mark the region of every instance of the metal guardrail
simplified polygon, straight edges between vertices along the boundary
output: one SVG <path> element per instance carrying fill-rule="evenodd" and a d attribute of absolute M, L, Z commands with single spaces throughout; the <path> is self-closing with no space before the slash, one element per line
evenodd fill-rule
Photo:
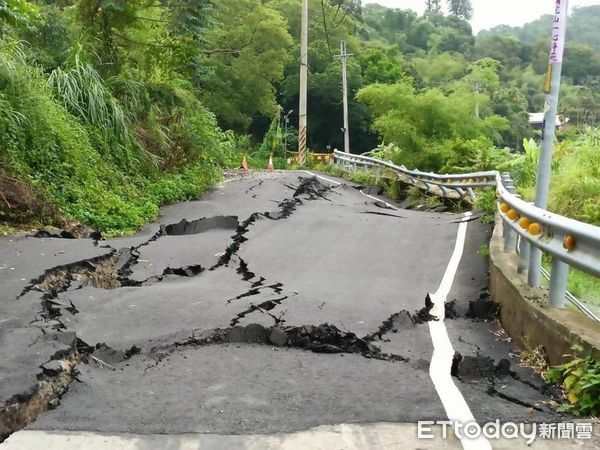
<path fill-rule="evenodd" d="M 567 299 L 579 309 L 595 320 L 599 319 L 590 309 L 585 307 L 567 291 L 568 269 L 572 266 L 596 277 L 600 277 L 600 227 L 584 223 L 544 210 L 524 201 L 516 193 L 514 184 L 509 174 L 494 171 L 444 175 L 413 170 L 374 158 L 334 151 L 334 162 L 348 169 L 356 171 L 359 167 L 376 170 L 379 177 L 383 169 L 395 173 L 401 180 L 437 195 L 452 198 L 468 197 L 475 199 L 473 188 L 496 186 L 498 201 L 498 211 L 503 221 L 505 252 L 516 252 L 519 246 L 519 272 L 523 273 L 529 270 L 529 257 L 531 245 L 552 256 L 552 268 L 550 276 L 550 305 L 563 309 Z M 540 277 L 529 277 L 529 284 L 533 286 L 532 280 Z"/>
<path fill-rule="evenodd" d="M 347 154 L 339 151 L 334 151 L 334 158 L 337 163 L 341 161 L 343 165 L 356 169 L 358 167 L 374 167 L 380 169 L 386 169 L 396 173 L 399 177 L 403 181 L 440 196 L 451 198 L 461 198 L 467 196 L 474 200 L 475 196 L 473 188 L 496 186 L 496 180 L 498 173 L 494 171 L 481 172 L 465 174 L 449 174 L 443 175 L 407 169 L 405 166 L 398 166 L 389 161 L 387 162 L 374 158 L 358 155 Z"/>

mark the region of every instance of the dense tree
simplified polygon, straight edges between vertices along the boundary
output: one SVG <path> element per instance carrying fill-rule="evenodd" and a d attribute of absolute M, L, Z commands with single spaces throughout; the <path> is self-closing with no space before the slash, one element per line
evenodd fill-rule
<path fill-rule="evenodd" d="M 259 0 L 219 0 L 219 13 L 215 18 L 221 26 L 213 30 L 207 37 L 210 48 L 207 52 L 206 64 L 214 71 L 202 84 L 202 97 L 208 107 L 216 113 L 224 127 L 240 132 L 246 132 L 256 114 L 259 113 L 268 117 L 274 117 L 279 111 L 274 84 L 280 81 L 289 58 L 288 53 L 292 40 L 286 29 L 286 24 L 280 13 Z"/>
<path fill-rule="evenodd" d="M 426 12 L 431 13 L 436 13 L 438 14 L 442 12 L 441 10 L 442 10 L 441 0 L 426 0 Z"/>
<path fill-rule="evenodd" d="M 485 140 L 508 128 L 508 121 L 493 114 L 477 117 L 474 112 L 478 98 L 475 94 L 458 91 L 445 95 L 440 89 L 432 89 L 422 92 L 416 92 L 410 82 L 406 81 L 390 85 L 375 84 L 364 88 L 358 94 L 358 99 L 369 105 L 373 112 L 375 118 L 373 125 L 385 141 L 396 144 L 401 151 L 398 157 L 412 165 L 428 169 L 441 170 L 448 152 L 454 143 L 461 140 Z"/>
<path fill-rule="evenodd" d="M 583 85 L 589 80 L 596 78 L 600 75 L 600 54 L 594 51 L 594 49 L 587 45 L 575 43 L 566 43 L 563 67 L 563 72 L 564 76 L 569 77 L 575 85 Z"/>
<path fill-rule="evenodd" d="M 361 69 L 363 82 L 366 84 L 381 83 L 386 83 L 391 84 L 399 81 L 405 77 L 405 67 L 406 63 L 398 51 L 392 48 L 388 49 L 372 48 L 374 49 L 367 49 L 358 56 L 358 60 Z"/>
<path fill-rule="evenodd" d="M 489 57 L 498 61 L 501 63 L 501 75 L 503 79 L 507 79 L 512 69 L 524 67 L 531 60 L 532 50 L 530 45 L 526 44 L 515 38 L 510 36 L 490 36 L 489 38 L 481 39 L 476 43 L 473 53 L 473 57 L 478 59 L 486 57 Z"/>
<path fill-rule="evenodd" d="M 452 81 L 458 80 L 465 75 L 467 68 L 467 64 L 465 58 L 459 55 L 452 55 L 448 53 L 443 53 L 438 55 L 432 54 L 422 58 L 414 58 L 412 61 L 416 71 L 416 76 L 418 80 L 425 82 L 425 86 L 434 87 L 440 87 Z"/>
<path fill-rule="evenodd" d="M 108 232 L 134 229 L 154 215 L 161 202 L 193 197 L 216 176 L 215 165 L 240 160 L 233 147 L 248 152 L 252 158 L 266 158 L 270 152 L 282 157 L 282 114 L 289 116 L 289 139 L 293 148 L 298 105 L 301 0 L 170 0 L 148 1 L 104 0 L 0 0 L 0 134 L 0 178 L 9 170 L 11 176 L 43 188 L 61 212 L 71 218 L 81 218 Z M 399 163 L 450 171 L 493 166 L 502 145 L 518 151 L 524 138 L 536 135 L 528 127 L 528 112 L 543 111 L 543 85 L 548 59 L 551 16 L 545 16 L 524 28 L 500 27 L 475 39 L 470 25 L 471 1 L 450 0 L 450 14 L 443 15 L 440 1 L 428 0 L 426 14 L 372 4 L 362 6 L 359 0 L 309 0 L 309 148 L 318 151 L 343 146 L 340 60 L 335 58 L 341 41 L 346 41 L 352 55 L 348 67 L 351 149 L 358 153 L 374 149 L 380 139 L 397 144 L 394 156 Z M 600 119 L 600 44 L 596 30 L 600 7 L 575 9 L 569 24 L 560 109 L 576 125 L 595 125 Z M 103 194 L 107 202 L 96 201 Z"/>
<path fill-rule="evenodd" d="M 448 0 L 448 8 L 451 14 L 466 20 L 470 20 L 472 18 L 473 10 L 472 5 L 470 0 Z"/>

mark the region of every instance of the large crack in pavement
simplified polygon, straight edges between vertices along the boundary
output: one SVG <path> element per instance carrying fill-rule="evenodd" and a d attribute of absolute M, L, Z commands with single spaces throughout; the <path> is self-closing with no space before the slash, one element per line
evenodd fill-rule
<path fill-rule="evenodd" d="M 272 310 L 279 305 L 289 297 L 285 296 L 280 298 L 265 301 L 259 304 L 250 304 L 249 308 L 237 314 L 231 321 L 231 326 L 237 325 L 240 321 L 242 319 L 249 314 L 255 311 L 259 311 L 269 315 L 274 319 L 276 324 L 279 324 L 283 322 L 282 318 L 273 315 L 268 312 Z"/>
<path fill-rule="evenodd" d="M 244 221 L 237 227 L 236 234 L 232 236 L 232 242 L 220 257 L 216 264 L 211 267 L 210 270 L 215 270 L 221 267 L 228 265 L 233 256 L 237 254 L 241 246 L 248 239 L 244 236 L 249 232 L 250 226 L 263 217 L 276 221 L 286 219 L 295 211 L 298 206 L 303 204 L 301 200 L 295 197 L 298 189 L 292 199 L 286 199 L 279 204 L 279 209 L 271 212 L 254 213 Z M 251 275 L 248 279 L 254 278 L 254 274 L 247 271 L 247 264 L 241 259 L 239 271 L 246 277 Z M 303 186 L 302 182 L 298 190 Z"/>
<path fill-rule="evenodd" d="M 300 183 L 294 190 L 293 196 L 280 202 L 277 210 L 253 214 L 240 224 L 236 216 L 216 216 L 189 221 L 184 219 L 178 223 L 162 225 L 158 231 L 139 245 L 117 250 L 108 245 L 104 247 L 110 250 L 107 254 L 48 269 L 23 289 L 17 300 L 34 290 L 40 291 L 41 310 L 30 323 L 40 329 L 44 335 L 72 336 L 74 344 L 68 350 L 50 356 L 47 362 L 41 366 L 37 385 L 31 387 L 27 393 L 15 393 L 0 409 L 0 442 L 16 431 L 34 421 L 41 412 L 57 407 L 70 384 L 77 376 L 77 364 L 90 361 L 101 367 L 114 369 L 114 365 L 128 359 L 139 352 L 139 348 L 134 346 L 124 351 L 112 349 L 102 343 L 91 345 L 76 337 L 60 319 L 62 307 L 74 315 L 80 313 L 72 302 L 67 307 L 54 301 L 61 293 L 89 285 L 103 289 L 118 289 L 124 287 L 138 287 L 161 282 L 169 275 L 192 278 L 208 269 L 198 265 L 163 269 L 162 275 L 151 277 L 142 281 L 132 280 L 131 275 L 140 258 L 140 249 L 151 244 L 164 236 L 182 236 L 202 233 L 214 229 L 236 229 L 236 234 L 231 237 L 232 242 L 225 250 L 216 264 L 207 270 L 213 270 L 228 265 L 237 253 L 251 225 L 261 218 L 277 221 L 287 219 L 306 200 L 328 200 L 325 194 L 332 189 L 320 183 L 317 178 L 299 177 Z M 364 341 L 351 334 L 342 332 L 331 326 L 323 325 L 319 327 L 306 326 L 301 329 L 288 328 L 284 330 L 278 328 L 269 331 L 269 336 L 286 336 L 287 345 L 316 351 L 360 353 L 367 357 L 386 358 Z M 237 336 L 251 336 L 253 328 L 256 336 L 263 336 L 257 323 L 244 328 L 236 325 L 244 316 L 255 310 L 268 312 L 288 297 L 283 297 L 254 305 L 231 319 L 232 329 L 215 331 L 212 337 L 204 339 L 206 343 L 234 342 Z M 256 275 L 248 269 L 247 263 L 240 257 L 237 272 L 246 282 L 255 279 Z M 253 288 L 269 288 L 279 294 L 284 286 L 280 282 L 264 286 L 265 278 L 261 277 L 252 284 Z M 71 238 L 75 236 L 66 232 L 55 235 L 47 232 L 40 232 L 35 237 Z M 101 235 L 93 233 L 84 236 L 94 238 L 96 246 Z M 277 325 L 284 322 L 273 316 Z M 394 355 L 389 360 L 402 359 Z M 254 295 L 251 289 L 247 295 Z M 265 338 L 262 343 L 270 342 Z"/>
<path fill-rule="evenodd" d="M 331 201 L 325 195 L 333 189 L 319 182 L 316 177 L 299 177 L 300 183 L 291 197 L 280 202 L 275 211 L 255 212 L 242 222 L 235 216 L 216 216 L 164 225 L 154 234 L 139 245 L 118 250 L 107 246 L 110 251 L 104 255 L 49 269 L 24 289 L 19 298 L 35 290 L 40 291 L 41 310 L 31 322 L 45 334 L 68 337 L 74 342 L 67 350 L 51 355 L 46 363 L 39 367 L 38 384 L 26 394 L 17 393 L 0 408 L 0 442 L 12 433 L 34 421 L 41 412 L 60 406 L 61 397 L 77 377 L 77 364 L 90 363 L 107 370 L 115 370 L 123 363 L 139 354 L 149 357 L 157 364 L 179 349 L 231 343 L 256 344 L 300 349 L 317 353 L 349 353 L 384 361 L 410 363 L 410 359 L 403 355 L 383 351 L 375 343 L 386 340 L 386 335 L 423 324 L 436 318 L 429 313 L 434 305 L 427 294 L 424 307 L 413 313 L 403 310 L 393 314 L 380 325 L 378 330 L 362 338 L 351 332 L 341 330 L 331 324 L 287 326 L 282 315 L 276 316 L 272 311 L 298 293 L 285 291 L 283 283 L 270 281 L 250 270 L 249 263 L 237 255 L 251 227 L 260 220 L 284 221 L 308 201 L 321 200 Z M 78 315 L 78 310 L 73 304 L 63 305 L 55 301 L 61 293 L 89 285 L 103 289 L 118 289 L 126 287 L 139 287 L 162 282 L 171 277 L 194 277 L 224 267 L 230 267 L 233 262 L 238 275 L 251 286 L 247 291 L 229 299 L 222 299 L 227 304 L 232 304 L 241 299 L 260 295 L 267 289 L 278 297 L 252 303 L 229 320 L 229 327 L 194 331 L 191 336 L 155 345 L 150 339 L 145 350 L 135 345 L 126 350 L 114 349 L 103 343 L 89 344 L 78 338 L 61 319 L 61 308 Z M 132 279 L 133 269 L 140 261 L 140 249 L 165 236 L 184 236 L 202 233 L 216 229 L 235 230 L 230 242 L 211 268 L 196 264 L 180 267 L 166 267 L 161 273 L 141 281 Z M 476 356 L 456 354 L 451 374 L 460 381 L 480 381 L 487 384 L 487 394 L 527 407 L 538 408 L 499 390 L 497 386 L 498 380 L 508 377 L 539 391 L 546 389 L 524 380 L 511 370 L 509 361 L 503 359 L 497 363 L 491 358 L 480 354 L 482 348 L 477 348 Z M 498 308 L 484 293 L 478 300 L 471 302 L 466 318 L 473 320 L 491 320 L 497 316 Z M 256 311 L 269 315 L 275 321 L 274 327 L 254 323 L 244 326 L 239 323 Z M 454 301 L 446 303 L 446 318 L 451 319 L 462 319 L 456 310 Z"/>
<path fill-rule="evenodd" d="M 561 393 L 556 387 L 540 378 L 525 379 L 512 368 L 512 363 L 506 358 L 496 360 L 486 354 L 481 345 L 470 342 L 460 334 L 457 341 L 470 347 L 475 350 L 473 355 L 455 351 L 450 371 L 453 378 L 464 385 L 477 386 L 483 389 L 482 393 L 530 410 L 540 412 L 548 412 L 547 403 L 537 401 L 542 396 L 558 402 L 561 397 Z M 415 335 L 415 327 L 438 319 L 429 313 L 433 306 L 429 294 L 425 298 L 425 306 L 414 313 L 404 310 L 395 313 L 382 323 L 378 330 L 364 337 L 365 341 L 375 345 L 389 343 L 393 335 L 402 335 L 397 337 L 402 340 Z M 500 305 L 492 301 L 486 287 L 481 293 L 477 299 L 468 302 L 468 308 L 463 316 L 457 313 L 456 300 L 445 303 L 446 320 L 451 320 L 456 323 L 467 321 L 471 323 L 487 323 L 496 322 L 500 312 Z M 512 394 L 506 390 L 512 381 L 529 389 L 529 399 L 519 398 L 517 394 Z M 418 362 L 412 361 L 413 366 L 418 367 Z M 536 401 L 530 399 L 534 397 Z"/>
<path fill-rule="evenodd" d="M 245 326 L 238 325 L 210 330 L 196 330 L 188 337 L 180 341 L 150 347 L 147 354 L 158 364 L 176 350 L 189 347 L 201 347 L 209 345 L 232 343 L 260 344 L 278 347 L 287 347 L 306 350 L 316 353 L 325 353 L 329 354 L 342 353 L 359 354 L 366 358 L 397 362 L 407 362 L 408 359 L 400 355 L 384 353 L 374 345 L 350 332 L 345 332 L 330 324 L 294 326 L 282 326 L 266 327 L 260 324 L 253 323 Z"/>

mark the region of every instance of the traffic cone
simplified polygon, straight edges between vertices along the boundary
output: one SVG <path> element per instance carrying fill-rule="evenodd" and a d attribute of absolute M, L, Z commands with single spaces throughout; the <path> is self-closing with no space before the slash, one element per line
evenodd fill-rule
<path fill-rule="evenodd" d="M 267 168 L 269 171 L 273 171 L 274 170 L 274 166 L 272 156 L 271 154 L 270 156 Z"/>
<path fill-rule="evenodd" d="M 248 169 L 248 163 L 246 154 L 244 154 L 240 168 L 247 171 Z"/>

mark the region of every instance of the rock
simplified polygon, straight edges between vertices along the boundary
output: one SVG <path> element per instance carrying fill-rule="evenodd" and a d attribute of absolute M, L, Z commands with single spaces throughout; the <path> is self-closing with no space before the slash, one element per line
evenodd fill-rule
<path fill-rule="evenodd" d="M 409 312 L 404 310 L 392 316 L 392 324 L 391 331 L 395 333 L 402 329 L 410 328 L 414 328 L 414 323 L 412 318 Z"/>
<path fill-rule="evenodd" d="M 130 248 L 123 248 L 119 250 L 118 255 L 118 259 L 115 265 L 115 269 L 117 273 L 121 273 L 124 268 L 129 265 L 130 261 L 132 257 L 131 250 Z"/>
<path fill-rule="evenodd" d="M 245 342 L 252 343 L 269 343 L 268 333 L 266 329 L 262 325 L 254 323 L 255 324 L 250 324 L 245 327 L 244 338 L 245 336 Z"/>
<path fill-rule="evenodd" d="M 244 327 L 240 326 L 235 326 L 230 329 L 228 337 L 228 341 L 232 343 L 238 343 L 245 342 L 245 331 Z"/>
<path fill-rule="evenodd" d="M 274 345 L 281 347 L 285 345 L 287 343 L 288 339 L 287 333 L 286 333 L 282 330 L 278 328 L 272 328 L 269 338 L 270 342 Z"/>
<path fill-rule="evenodd" d="M 60 361 L 56 360 L 50 360 L 42 365 L 41 367 L 43 371 L 44 375 L 52 377 L 57 375 L 64 370 L 62 365 Z"/>

